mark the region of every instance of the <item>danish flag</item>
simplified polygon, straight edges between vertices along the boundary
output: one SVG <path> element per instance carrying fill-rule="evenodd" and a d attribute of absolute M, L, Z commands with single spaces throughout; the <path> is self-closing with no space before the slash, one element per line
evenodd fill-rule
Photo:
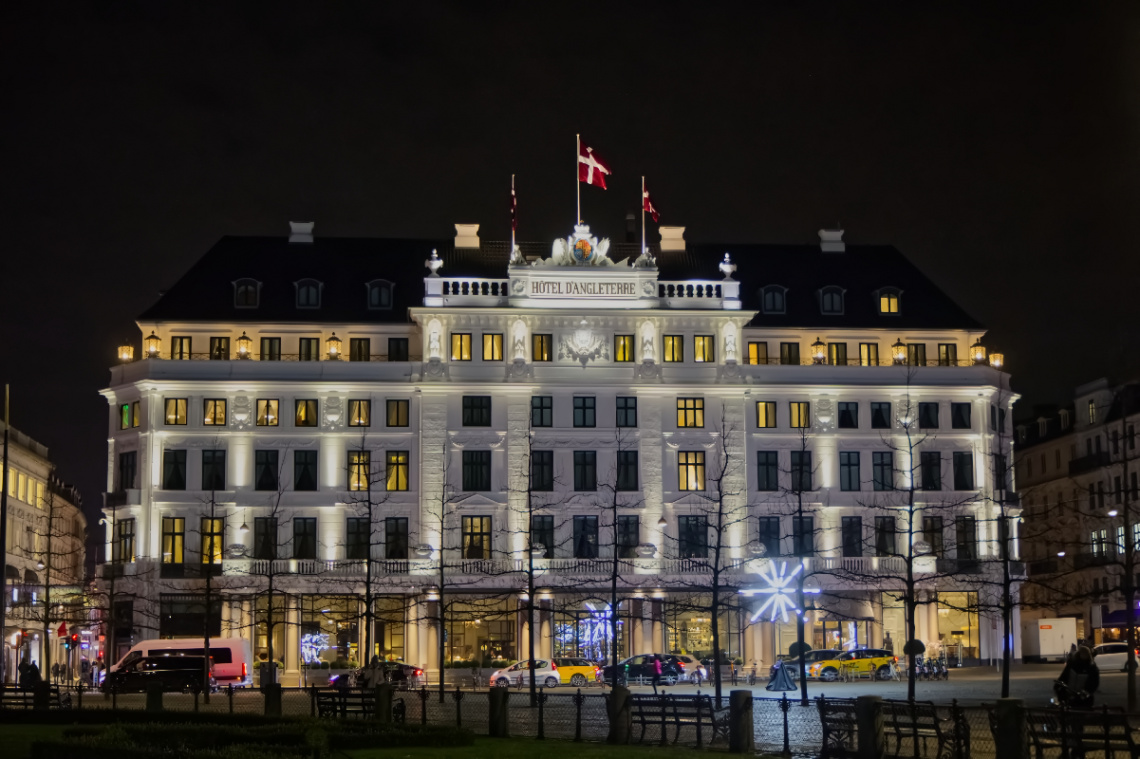
<path fill-rule="evenodd" d="M 579 142 L 579 181 L 606 189 L 605 176 L 612 173 L 608 165 L 595 154 L 592 148 L 586 146 Z"/>
<path fill-rule="evenodd" d="M 659 214 L 650 198 L 648 190 L 643 188 L 643 210 L 649 214 L 655 223 L 659 221 Z"/>
<path fill-rule="evenodd" d="M 514 181 L 514 175 L 512 175 L 511 194 L 511 206 L 510 210 L 511 214 L 511 231 L 516 233 L 518 220 L 517 215 L 517 200 Z"/>

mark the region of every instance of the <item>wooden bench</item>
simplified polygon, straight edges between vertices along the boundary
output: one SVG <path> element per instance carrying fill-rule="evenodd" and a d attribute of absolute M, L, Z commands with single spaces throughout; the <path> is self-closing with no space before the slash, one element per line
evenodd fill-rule
<path fill-rule="evenodd" d="M 313 694 L 316 704 L 316 713 L 319 718 L 372 718 L 375 712 L 375 691 L 366 689 L 315 689 Z"/>
<path fill-rule="evenodd" d="M 32 688 L 23 689 L 13 685 L 0 685 L 0 709 L 35 709 L 35 692 Z M 50 684 L 48 691 L 48 698 L 47 705 L 49 709 L 71 709 L 71 693 L 61 692 L 59 684 Z"/>
<path fill-rule="evenodd" d="M 888 742 L 893 737 L 895 744 L 894 755 L 904 755 L 902 744 L 904 740 L 912 740 L 911 753 L 916 753 L 920 741 L 923 747 L 922 753 L 926 755 L 925 746 L 930 739 L 936 741 L 937 757 L 951 759 L 962 754 L 963 749 L 969 745 L 969 724 L 960 713 L 945 716 L 939 713 L 933 702 L 916 702 L 888 700 L 883 702 L 884 735 Z"/>
<path fill-rule="evenodd" d="M 1111 711 L 1105 707 L 1099 710 L 1051 709 L 1030 709 L 1025 711 L 1030 741 L 1037 759 L 1044 759 L 1046 751 L 1060 751 L 1062 756 L 1081 756 L 1091 752 L 1101 752 L 1109 759 L 1117 753 L 1133 757 L 1140 756 L 1140 749 L 1135 740 L 1131 723 L 1127 715 L 1120 711 Z"/>
<path fill-rule="evenodd" d="M 682 728 L 691 727 L 696 730 L 698 744 L 703 743 L 703 729 L 711 729 L 713 742 L 719 737 L 727 737 L 728 708 L 714 708 L 712 698 L 707 695 L 631 695 L 631 721 L 641 726 L 640 742 L 644 741 L 646 730 L 648 726 L 660 726 L 662 731 L 661 740 L 665 742 L 667 728 L 671 726 L 675 729 L 673 743 L 678 742 Z"/>
<path fill-rule="evenodd" d="M 822 744 L 820 754 L 821 758 L 852 756 L 857 752 L 857 729 L 855 705 L 855 699 L 828 699 L 821 696 L 816 700 L 822 729 Z"/>

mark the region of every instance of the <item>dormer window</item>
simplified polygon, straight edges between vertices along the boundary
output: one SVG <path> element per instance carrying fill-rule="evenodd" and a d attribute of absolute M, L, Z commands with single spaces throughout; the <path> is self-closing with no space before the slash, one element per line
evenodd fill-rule
<path fill-rule="evenodd" d="M 259 305 L 259 296 L 261 283 L 253 279 L 239 279 L 233 283 L 234 289 L 234 304 L 236 308 L 257 308 Z"/>
<path fill-rule="evenodd" d="M 895 287 L 884 287 L 877 291 L 876 296 L 878 300 L 880 314 L 895 314 L 899 313 L 900 307 L 900 297 L 902 291 Z"/>
<path fill-rule="evenodd" d="M 390 281 L 384 280 L 375 280 L 367 284 L 367 299 L 368 309 L 373 310 L 389 310 L 392 308 L 393 296 L 393 285 Z"/>
<path fill-rule="evenodd" d="M 844 290 L 837 286 L 829 286 L 820 290 L 820 304 L 821 314 L 826 315 L 842 315 L 844 312 Z"/>
<path fill-rule="evenodd" d="M 787 288 L 779 285 L 769 285 L 761 289 L 762 303 L 762 312 L 766 314 L 782 314 L 786 313 L 786 296 Z"/>
<path fill-rule="evenodd" d="M 320 308 L 321 302 L 321 293 L 323 286 L 321 282 L 311 279 L 305 279 L 295 282 L 296 294 L 296 307 L 300 309 L 315 309 Z"/>

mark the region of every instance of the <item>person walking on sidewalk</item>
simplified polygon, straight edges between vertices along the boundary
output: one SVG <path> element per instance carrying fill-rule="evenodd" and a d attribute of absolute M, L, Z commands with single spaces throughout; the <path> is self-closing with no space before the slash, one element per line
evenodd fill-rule
<path fill-rule="evenodd" d="M 654 655 L 653 666 L 653 672 L 652 683 L 654 694 L 657 694 L 657 688 L 661 681 L 662 669 L 662 661 L 660 655 Z"/>

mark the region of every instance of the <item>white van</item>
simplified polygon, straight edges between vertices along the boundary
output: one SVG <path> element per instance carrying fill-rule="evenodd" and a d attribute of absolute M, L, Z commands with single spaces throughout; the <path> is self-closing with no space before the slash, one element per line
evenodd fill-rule
<path fill-rule="evenodd" d="M 237 638 L 210 638 L 210 656 L 213 662 L 213 674 L 218 686 L 252 687 L 252 651 L 248 641 Z M 180 639 L 160 639 L 143 641 L 133 646 L 118 662 L 111 666 L 110 671 L 115 672 L 125 665 L 144 657 L 171 656 L 204 656 L 204 641 L 201 637 Z"/>

